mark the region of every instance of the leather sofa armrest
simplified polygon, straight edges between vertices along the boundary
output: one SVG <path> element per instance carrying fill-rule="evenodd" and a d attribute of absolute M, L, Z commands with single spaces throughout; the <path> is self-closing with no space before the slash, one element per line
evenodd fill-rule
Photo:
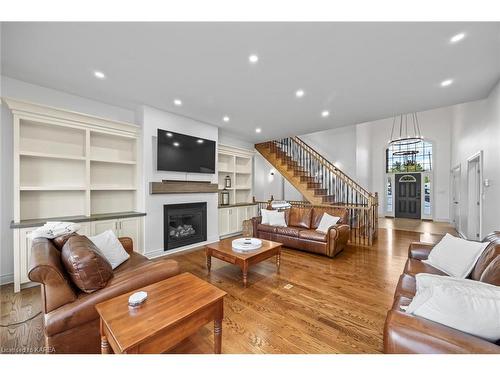
<path fill-rule="evenodd" d="M 328 256 L 333 257 L 337 254 L 344 249 L 349 239 L 350 229 L 349 225 L 345 224 L 335 224 L 329 228 L 327 233 L 327 237 L 328 245 L 327 243 L 328 251 Z"/>
<path fill-rule="evenodd" d="M 133 242 L 132 238 L 128 237 L 119 237 L 118 239 L 124 248 L 127 252 L 127 253 L 132 254 L 133 252 Z"/>
<path fill-rule="evenodd" d="M 422 260 L 426 260 L 435 244 L 426 243 L 420 242 L 413 242 L 409 245 L 408 256 L 409 258 L 413 259 Z"/>
<path fill-rule="evenodd" d="M 262 220 L 262 217 L 260 216 L 256 217 L 254 217 L 250 220 L 252 220 L 253 234 L 254 237 L 257 237 L 258 230 L 257 229 L 258 224 L 260 224 Z"/>
<path fill-rule="evenodd" d="M 48 336 L 52 336 L 56 334 L 89 322 L 98 318 L 98 314 L 95 308 L 96 304 L 126 293 L 129 293 L 133 291 L 174 276 L 180 273 L 179 265 L 175 260 L 169 259 L 158 259 L 151 262 L 147 262 L 139 265 L 135 268 L 118 273 L 113 277 L 105 288 L 99 290 L 89 294 L 80 294 L 78 299 L 59 308 L 45 315 L 45 331 Z"/>
<path fill-rule="evenodd" d="M 35 238 L 32 243 L 30 263 L 28 270 L 28 277 L 31 281 L 41 283 L 42 285 L 42 309 L 45 314 L 76 299 L 76 295 L 67 277 L 67 273 L 61 261 L 61 254 L 50 240 L 43 238 Z"/>
<path fill-rule="evenodd" d="M 387 316 L 384 329 L 384 353 L 403 354 L 410 354 L 414 353 L 431 354 L 447 353 L 451 354 L 458 353 L 480 353 L 487 354 L 500 353 L 500 346 L 495 344 L 471 335 L 443 325 L 399 311 L 391 310 Z"/>

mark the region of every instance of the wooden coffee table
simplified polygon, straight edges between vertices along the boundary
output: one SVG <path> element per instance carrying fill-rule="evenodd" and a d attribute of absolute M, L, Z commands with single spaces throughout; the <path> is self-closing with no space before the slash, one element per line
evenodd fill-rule
<path fill-rule="evenodd" d="M 247 287 L 247 278 L 249 266 L 255 264 L 272 257 L 276 255 L 276 262 L 277 272 L 279 272 L 280 265 L 281 249 L 282 244 L 277 242 L 270 241 L 262 239 L 262 247 L 257 250 L 244 253 L 232 251 L 232 240 L 235 238 L 229 238 L 206 246 L 206 261 L 208 272 L 211 270 L 211 257 L 239 266 L 242 270 L 244 287 Z"/>
<path fill-rule="evenodd" d="M 111 348 L 114 353 L 161 353 L 170 349 L 211 321 L 214 321 L 214 353 L 221 353 L 222 326 L 223 312 L 223 300 L 225 292 L 189 273 L 184 273 L 139 289 L 148 293 L 148 299 L 138 308 L 129 308 L 128 299 L 133 291 L 95 305 L 100 316 L 101 350 L 103 354 L 111 353 Z"/>

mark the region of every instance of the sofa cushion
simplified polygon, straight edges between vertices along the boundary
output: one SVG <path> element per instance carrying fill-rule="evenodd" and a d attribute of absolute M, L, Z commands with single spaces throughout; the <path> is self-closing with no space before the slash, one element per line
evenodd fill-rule
<path fill-rule="evenodd" d="M 414 276 L 419 273 L 427 273 L 439 275 L 447 275 L 447 274 L 419 260 L 413 259 L 408 259 L 405 266 L 404 273 Z"/>
<path fill-rule="evenodd" d="M 276 233 L 276 231 L 277 227 L 265 224 L 258 224 L 257 226 L 257 230 L 260 231 L 270 233 Z"/>
<path fill-rule="evenodd" d="M 299 233 L 299 238 L 303 239 L 316 241 L 323 242 L 327 242 L 327 234 L 325 233 L 319 232 L 315 230 L 309 229 L 311 230 L 301 230 Z"/>
<path fill-rule="evenodd" d="M 486 269 L 483 273 L 480 280 L 482 282 L 495 285 L 500 287 L 500 255 L 499 255 L 492 261 L 491 261 Z"/>
<path fill-rule="evenodd" d="M 289 212 L 289 216 L 288 223 L 289 226 L 303 228 L 307 229 L 311 228 L 311 224 L 312 208 L 292 207 Z"/>
<path fill-rule="evenodd" d="M 311 229 L 317 229 L 322 218 L 324 213 L 327 213 L 332 216 L 340 217 L 338 224 L 347 224 L 348 210 L 341 208 L 320 208 L 316 207 L 312 209 Z"/>
<path fill-rule="evenodd" d="M 113 270 L 113 272 L 115 276 L 115 278 L 118 273 L 131 269 L 133 269 L 145 263 L 149 263 L 153 262 L 144 256 L 136 252 L 132 252 L 134 253 L 130 253 L 130 256 L 128 260 L 123 263 Z"/>
<path fill-rule="evenodd" d="M 113 276 L 113 271 L 109 262 L 104 257 L 99 254 L 99 250 L 96 247 L 87 237 L 78 235 L 69 238 L 63 247 L 61 253 L 61 259 L 64 266 L 74 284 L 81 290 L 86 293 L 91 293 L 96 291 L 105 287 L 107 283 Z"/>
<path fill-rule="evenodd" d="M 490 243 L 486 248 L 479 258 L 474 267 L 469 277 L 474 280 L 480 280 L 483 274 L 488 267 L 491 262 L 497 258 L 500 254 L 500 241 L 497 240 Z"/>
<path fill-rule="evenodd" d="M 293 237 L 298 237 L 300 228 L 292 227 L 277 227 L 276 229 L 276 233 L 282 235 Z"/>

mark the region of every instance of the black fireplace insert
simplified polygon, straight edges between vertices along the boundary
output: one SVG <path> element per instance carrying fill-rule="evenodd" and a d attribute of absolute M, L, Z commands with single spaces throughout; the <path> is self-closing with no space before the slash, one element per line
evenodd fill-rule
<path fill-rule="evenodd" d="M 178 204 L 168 205 L 164 205 L 164 249 L 165 251 L 195 243 L 202 242 L 207 240 L 207 205 L 205 201 L 198 203 Z"/>

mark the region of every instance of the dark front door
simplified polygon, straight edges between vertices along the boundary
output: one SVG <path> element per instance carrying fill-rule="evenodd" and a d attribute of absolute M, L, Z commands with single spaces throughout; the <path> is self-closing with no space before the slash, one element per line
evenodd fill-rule
<path fill-rule="evenodd" d="M 396 186 L 395 193 L 395 197 L 396 207 L 395 216 L 401 218 L 406 218 L 421 219 L 421 173 L 408 173 L 406 174 L 396 174 L 395 177 Z"/>

